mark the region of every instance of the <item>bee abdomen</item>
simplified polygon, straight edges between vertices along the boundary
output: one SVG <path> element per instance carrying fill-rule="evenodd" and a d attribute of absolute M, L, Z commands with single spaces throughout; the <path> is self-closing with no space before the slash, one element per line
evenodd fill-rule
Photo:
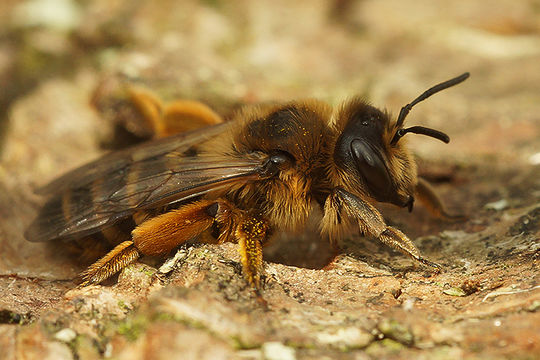
<path fill-rule="evenodd" d="M 138 225 L 154 216 L 150 211 L 139 211 L 131 216 L 126 218 L 111 226 L 102 228 L 99 233 L 94 235 L 92 239 L 104 241 L 107 251 L 119 244 L 132 238 L 132 232 Z"/>
<path fill-rule="evenodd" d="M 84 264 L 89 264 L 108 253 L 112 249 L 119 244 L 132 238 L 131 232 L 137 225 L 133 217 L 129 217 L 111 226 L 99 229 L 96 233 L 79 238 L 72 239 L 66 243 L 66 249 L 70 253 L 78 258 L 78 260 Z"/>

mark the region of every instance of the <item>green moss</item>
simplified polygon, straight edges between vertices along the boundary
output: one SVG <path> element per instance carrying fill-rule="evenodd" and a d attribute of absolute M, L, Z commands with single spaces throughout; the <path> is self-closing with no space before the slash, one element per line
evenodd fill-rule
<path fill-rule="evenodd" d="M 223 4 L 221 0 L 200 0 L 201 4 L 209 7 L 218 9 L 222 8 Z"/>
<path fill-rule="evenodd" d="M 148 267 L 145 266 L 140 269 L 140 272 L 142 272 L 149 277 L 152 277 L 155 273 L 156 272 L 155 269 Z"/>
<path fill-rule="evenodd" d="M 534 312 L 540 310 L 540 300 L 535 300 L 527 309 L 527 311 Z"/>
<path fill-rule="evenodd" d="M 394 340 L 390 339 L 383 339 L 383 340 L 375 342 L 369 345 L 365 350 L 367 354 L 375 358 L 379 358 L 384 356 L 388 354 L 396 354 L 401 352 L 405 347 L 404 345 Z"/>
<path fill-rule="evenodd" d="M 154 314 L 153 318 L 153 321 L 162 322 L 175 322 L 179 321 L 175 318 L 175 316 L 169 313 L 161 312 Z"/>
<path fill-rule="evenodd" d="M 293 341 L 285 341 L 284 344 L 285 345 L 287 346 L 298 350 L 303 349 L 311 350 L 316 349 L 318 348 L 315 343 L 309 342 L 301 343 Z"/>
<path fill-rule="evenodd" d="M 122 300 L 119 300 L 117 304 L 119 308 L 123 311 L 127 312 L 131 310 L 131 306 L 127 304 Z"/>
<path fill-rule="evenodd" d="M 235 335 L 230 338 L 235 349 L 240 350 L 246 350 L 260 348 L 262 344 L 257 342 L 245 341 L 248 340 L 238 335 Z"/>
<path fill-rule="evenodd" d="M 443 293 L 447 295 L 453 296 L 462 297 L 467 295 L 463 289 L 456 287 L 453 287 L 443 290 Z"/>
<path fill-rule="evenodd" d="M 74 341 L 69 344 L 70 348 L 72 348 L 72 352 L 78 356 L 74 358 L 87 359 L 96 358 L 100 358 L 100 354 L 105 350 L 100 346 L 97 341 L 86 335 L 78 335 Z"/>
<path fill-rule="evenodd" d="M 412 345 L 414 343 L 414 339 L 413 335 L 408 326 L 405 325 L 393 319 L 385 319 L 378 324 L 379 331 L 384 334 L 386 338 L 392 339 L 402 344 L 408 345 Z"/>
<path fill-rule="evenodd" d="M 119 323 L 116 329 L 117 333 L 123 336 L 129 341 L 135 341 L 145 330 L 148 327 L 149 321 L 146 317 L 142 316 L 138 316 L 127 318 L 123 321 Z"/>

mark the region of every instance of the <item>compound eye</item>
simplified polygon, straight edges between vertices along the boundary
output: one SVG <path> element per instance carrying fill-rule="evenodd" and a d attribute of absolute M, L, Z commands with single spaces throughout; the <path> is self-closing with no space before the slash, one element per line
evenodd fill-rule
<path fill-rule="evenodd" d="M 366 183 L 374 198 L 380 201 L 388 200 L 390 196 L 392 188 L 392 185 L 388 171 L 382 159 L 382 155 L 376 150 L 371 147 L 368 143 L 358 139 L 351 141 L 351 148 L 353 156 L 355 160 L 356 166 Z"/>

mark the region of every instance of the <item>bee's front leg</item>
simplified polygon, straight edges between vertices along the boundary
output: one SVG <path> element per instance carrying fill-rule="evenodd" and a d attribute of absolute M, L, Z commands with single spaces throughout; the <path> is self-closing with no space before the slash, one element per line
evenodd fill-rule
<path fill-rule="evenodd" d="M 399 230 L 389 226 L 387 226 L 381 214 L 368 202 L 340 188 L 335 188 L 325 202 L 322 231 L 331 235 L 338 232 L 340 227 L 351 219 L 357 220 L 361 232 L 375 237 L 385 244 L 397 249 L 408 255 L 418 262 L 431 267 L 440 272 L 441 267 L 437 264 L 430 261 L 422 257 L 419 251 L 409 238 Z"/>

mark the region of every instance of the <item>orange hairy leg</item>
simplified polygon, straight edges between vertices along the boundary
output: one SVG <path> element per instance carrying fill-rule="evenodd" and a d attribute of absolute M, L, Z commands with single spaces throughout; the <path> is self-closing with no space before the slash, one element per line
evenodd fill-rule
<path fill-rule="evenodd" d="M 168 136 L 216 124 L 222 123 L 223 119 L 208 106 L 198 101 L 190 100 L 177 100 L 167 104 L 163 104 L 161 100 L 148 91 L 136 88 L 131 88 L 127 90 L 131 101 L 149 124 L 153 131 L 154 137 L 159 138 Z"/>
<path fill-rule="evenodd" d="M 88 267 L 84 272 L 79 275 L 82 280 L 80 286 L 85 286 L 93 284 L 97 284 L 105 280 L 136 260 L 140 257 L 140 253 L 135 247 L 132 241 L 124 241 L 117 246 L 103 257 Z"/>
<path fill-rule="evenodd" d="M 142 255 L 164 255 L 185 242 L 199 235 L 210 227 L 215 221 L 209 210 L 216 201 L 199 201 L 182 207 L 152 218 L 143 222 L 132 231 L 132 240 L 125 241 L 118 245 L 102 258 L 93 264 L 81 274 L 82 285 L 96 284 L 101 282 L 136 260 Z"/>
<path fill-rule="evenodd" d="M 214 218 L 211 213 L 211 207 L 216 201 L 204 200 L 189 204 L 150 219 L 135 228 L 132 232 L 132 240 L 137 249 L 144 255 L 157 256 L 166 254 L 183 243 L 197 236 L 212 226 L 214 222 Z"/>
<path fill-rule="evenodd" d="M 172 250 L 188 240 L 198 237 L 214 225 L 219 229 L 218 242 L 238 242 L 242 259 L 244 274 L 248 282 L 255 288 L 259 290 L 262 271 L 262 246 L 266 237 L 267 225 L 263 220 L 258 219 L 239 209 L 226 200 L 201 200 L 181 207 L 145 221 L 132 231 L 132 240 L 122 242 L 102 258 L 93 264 L 81 274 L 82 286 L 99 283 L 111 276 L 136 260 L 142 255 L 158 256 L 167 254 Z"/>

